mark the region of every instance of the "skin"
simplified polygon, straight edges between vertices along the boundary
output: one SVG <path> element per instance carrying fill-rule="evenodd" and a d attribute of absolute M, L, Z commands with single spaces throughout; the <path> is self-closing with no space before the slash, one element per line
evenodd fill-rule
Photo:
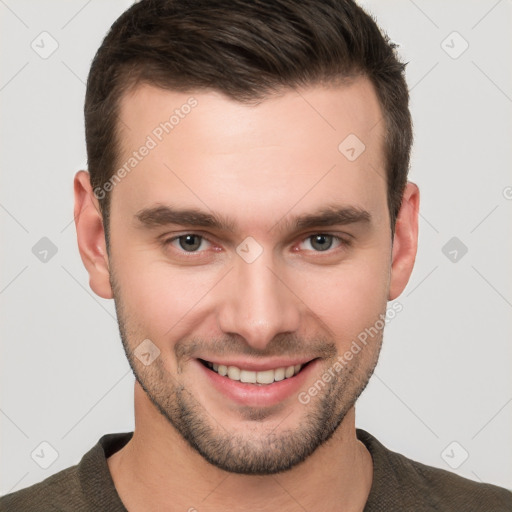
<path fill-rule="evenodd" d="M 230 356 L 255 361 L 290 356 L 316 360 L 299 391 L 307 391 L 386 309 L 387 301 L 397 299 L 409 280 L 417 251 L 419 193 L 417 185 L 408 182 L 392 241 L 383 160 L 384 123 L 375 90 L 367 78 L 359 78 L 349 85 L 315 86 L 270 97 L 256 105 L 241 104 L 213 91 L 182 93 L 141 85 L 121 99 L 121 111 L 123 151 L 119 161 L 124 163 L 162 121 L 193 96 L 199 104 L 112 190 L 109 254 L 106 249 L 103 223 L 87 172 L 81 171 L 75 175 L 75 214 L 79 248 L 93 291 L 101 297 L 115 299 L 123 343 L 137 380 L 135 384 L 135 429 L 132 441 L 107 460 L 117 492 L 129 510 L 277 510 L 362 511 L 371 488 L 373 467 L 370 454 L 356 436 L 354 403 L 373 372 L 381 346 L 382 331 L 369 342 L 325 388 L 307 404 L 300 403 L 295 392 L 269 407 L 263 402 L 244 407 L 211 386 L 196 357 L 216 361 Z M 163 225 L 150 230 L 135 219 L 142 209 L 162 204 L 199 209 L 234 219 L 233 232 L 185 225 Z M 288 221 L 296 216 L 311 213 L 326 205 L 351 206 L 369 212 L 371 221 L 295 230 Z M 206 239 L 191 259 L 177 240 L 165 246 L 158 240 L 193 233 Z M 353 132 L 367 148 L 351 163 L 338 149 L 340 142 Z M 260 256 L 249 264 L 236 253 L 237 246 L 249 235 L 263 248 Z M 158 357 L 146 367 L 132 353 L 147 338 L 161 351 Z M 325 252 L 312 243 L 315 234 L 330 234 L 352 242 L 348 245 L 335 238 Z M 183 410 L 195 421 L 184 421 Z"/>

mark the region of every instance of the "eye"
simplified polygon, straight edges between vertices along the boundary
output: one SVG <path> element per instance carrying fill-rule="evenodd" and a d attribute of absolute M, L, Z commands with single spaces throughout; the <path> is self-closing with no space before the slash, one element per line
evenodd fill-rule
<path fill-rule="evenodd" d="M 205 243 L 209 243 L 201 235 L 190 233 L 174 237 L 165 241 L 165 245 L 171 245 L 186 252 L 198 252 L 198 249 Z"/>
<path fill-rule="evenodd" d="M 323 252 L 327 251 L 333 247 L 333 243 L 337 242 L 338 246 L 347 245 L 349 244 L 337 236 L 326 234 L 318 233 L 310 236 L 305 239 L 302 243 L 306 244 L 306 249 L 306 250 L 310 250 L 307 246 L 308 245 L 313 248 L 313 251 L 318 252 Z"/>

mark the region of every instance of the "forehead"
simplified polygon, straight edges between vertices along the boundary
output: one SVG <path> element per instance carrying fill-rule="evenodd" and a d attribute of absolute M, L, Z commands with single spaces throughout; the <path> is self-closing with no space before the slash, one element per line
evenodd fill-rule
<path fill-rule="evenodd" d="M 328 203 L 343 202 L 367 209 L 377 209 L 385 204 L 386 190 L 383 151 L 384 124 L 379 103 L 372 84 L 367 78 L 358 78 L 349 85 L 311 87 L 299 90 L 290 90 L 271 96 L 257 104 L 248 104 L 235 101 L 216 91 L 180 92 L 166 90 L 143 84 L 122 98 L 120 106 L 120 139 L 121 151 L 118 157 L 118 168 L 125 167 L 125 176 L 112 192 L 112 203 L 128 214 L 155 204 L 176 203 L 184 207 L 202 207 L 209 210 L 221 211 L 227 208 L 249 218 L 257 214 L 260 218 L 270 205 L 280 205 L 281 215 L 300 202 L 300 208 L 316 207 L 321 202 Z"/>

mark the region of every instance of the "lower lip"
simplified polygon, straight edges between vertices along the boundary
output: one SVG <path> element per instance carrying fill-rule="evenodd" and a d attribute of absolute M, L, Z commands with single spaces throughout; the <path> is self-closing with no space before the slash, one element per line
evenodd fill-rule
<path fill-rule="evenodd" d="M 256 385 L 233 380 L 205 367 L 200 361 L 195 360 L 195 362 L 217 390 L 233 401 L 245 406 L 266 407 L 276 405 L 291 396 L 298 394 L 304 385 L 309 376 L 315 369 L 320 359 L 316 359 L 307 364 L 298 374 L 280 381 L 265 385 Z"/>

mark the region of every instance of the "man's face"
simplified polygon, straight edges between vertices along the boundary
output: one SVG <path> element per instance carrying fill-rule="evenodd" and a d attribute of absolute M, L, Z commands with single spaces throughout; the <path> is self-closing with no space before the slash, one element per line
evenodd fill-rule
<path fill-rule="evenodd" d="M 386 311 L 390 282 L 391 238 L 383 155 L 383 124 L 377 98 L 370 82 L 362 78 L 351 85 L 328 88 L 316 87 L 271 97 L 256 106 L 238 103 L 212 91 L 189 94 L 165 91 L 144 85 L 122 99 L 122 151 L 118 163 L 120 168 L 138 151 L 137 163 L 112 190 L 109 265 L 122 339 L 135 375 L 153 403 L 185 439 L 210 462 L 229 472 L 264 474 L 286 470 L 306 458 L 332 435 L 367 383 L 377 361 L 383 333 L 373 337 L 339 369 L 335 365 L 362 331 L 375 325 Z M 309 400 L 299 399 L 331 368 L 331 376 Z M 200 215 L 177 218 L 183 210 L 193 210 L 225 224 L 204 223 Z M 180 110 L 167 133 L 159 124 L 168 120 L 176 108 Z M 321 214 L 344 211 L 336 220 L 327 221 Z M 293 376 L 291 366 L 302 364 L 301 370 Z"/>

